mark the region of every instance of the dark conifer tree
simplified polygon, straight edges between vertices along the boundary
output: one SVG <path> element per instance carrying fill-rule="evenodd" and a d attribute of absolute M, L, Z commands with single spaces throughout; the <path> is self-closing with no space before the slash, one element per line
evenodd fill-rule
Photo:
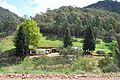
<path fill-rule="evenodd" d="M 87 24 L 87 27 L 85 31 L 84 38 L 83 49 L 85 52 L 89 52 L 90 51 L 95 50 L 95 40 L 93 34 L 92 26 L 91 23 L 91 19 L 90 19 Z"/>
<path fill-rule="evenodd" d="M 17 33 L 15 37 L 14 44 L 16 48 L 16 56 L 21 57 L 19 58 L 24 59 L 25 55 L 26 56 L 29 51 L 29 45 L 27 43 L 23 29 L 23 28 L 24 27 L 20 26 Z"/>
<path fill-rule="evenodd" d="M 64 40 L 63 44 L 64 42 L 64 46 L 65 48 L 69 46 L 72 46 L 72 37 L 70 33 L 70 28 L 66 26 L 66 28 L 64 32 L 65 33 L 63 41 Z M 66 22 L 66 24 L 67 24 L 67 23 Z"/>

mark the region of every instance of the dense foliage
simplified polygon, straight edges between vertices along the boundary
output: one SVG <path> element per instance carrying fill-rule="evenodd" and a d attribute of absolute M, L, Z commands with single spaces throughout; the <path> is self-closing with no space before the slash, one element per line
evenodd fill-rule
<path fill-rule="evenodd" d="M 57 38 L 58 37 L 64 37 L 63 42 L 65 44 L 63 44 L 65 48 L 61 48 L 59 51 L 60 55 L 59 55 L 55 57 L 47 57 L 49 54 L 46 56 L 44 56 L 37 58 L 26 57 L 21 64 L 16 66 L 15 70 L 13 71 L 14 73 L 21 72 L 21 73 L 26 72 L 31 70 L 34 71 L 45 71 L 47 72 L 52 71 L 65 72 L 63 73 L 74 72 L 78 72 L 78 73 L 82 71 L 89 72 L 96 72 L 98 68 L 97 64 L 98 65 L 99 63 L 99 68 L 104 72 L 118 72 L 120 66 L 118 66 L 120 63 L 120 53 L 116 51 L 116 55 L 115 60 L 117 61 L 115 64 L 112 58 L 106 58 L 99 59 L 101 58 L 99 55 L 95 58 L 91 56 L 82 56 L 83 50 L 82 52 L 81 48 L 75 49 L 75 47 L 69 47 L 67 46 L 72 46 L 72 42 L 72 37 L 84 37 L 85 39 L 80 40 L 77 38 L 73 38 L 77 40 L 76 41 L 74 40 L 73 46 L 74 45 L 76 45 L 81 46 L 80 42 L 83 43 L 84 41 L 83 48 L 84 51 L 88 51 L 95 50 L 95 39 L 97 40 L 97 38 L 101 38 L 105 39 L 105 41 L 110 42 L 112 42 L 112 37 L 113 27 L 116 33 L 120 33 L 119 31 L 120 29 L 120 16 L 119 14 L 110 12 L 105 10 L 97 9 L 91 9 L 74 7 L 68 6 L 69 7 L 63 6 L 58 9 L 52 10 L 48 9 L 46 13 L 37 14 L 33 19 L 35 20 L 32 20 L 28 19 L 23 22 L 20 26 L 15 37 L 15 41 L 14 39 L 16 50 L 16 54 L 21 57 L 29 53 L 28 51 L 31 46 L 35 49 L 39 45 L 39 41 L 42 35 L 39 33 L 41 32 L 45 35 L 51 35 L 44 38 L 46 39 L 41 40 L 41 44 L 43 41 L 42 47 L 44 47 L 52 45 L 52 46 L 56 46 L 56 44 L 58 48 L 62 42 L 61 38 Z M 13 33 L 18 23 L 16 15 L 14 15 L 10 13 L 9 16 L 6 12 L 5 14 L 1 13 L 6 16 L 4 17 L 0 15 L 1 20 L 0 25 L 0 35 L 3 35 L 4 32 L 8 34 L 9 34 Z M 105 43 L 104 42 L 105 46 L 101 45 L 102 40 L 101 39 L 97 41 L 99 46 L 98 49 L 105 49 L 105 47 L 113 52 L 115 52 L 114 51 L 116 47 L 116 43 Z M 120 36 L 117 40 L 120 51 Z M 15 58 L 11 59 L 12 60 L 17 61 L 15 55 Z M 10 61 L 9 63 L 13 62 L 7 59 L 8 60 L 3 60 L 4 61 Z M 57 37 L 55 36 L 55 39 L 52 39 L 55 34 Z M 7 56 L 2 56 L 1 59 L 2 59 Z M 15 53 L 14 49 L 11 53 Z M 107 1 L 112 1 L 110 0 L 104 0 Z M 5 11 L 0 11 L 0 13 L 3 12 Z M 85 36 L 82 35 L 85 33 Z M 5 24 L 4 26 L 1 24 Z M 52 34 L 52 38 L 50 38 L 51 36 Z M 3 63 L 2 60 L 1 60 L 2 64 Z M 5 20 L 5 21 L 2 20 L 6 19 Z M 14 56 L 14 54 L 11 55 Z M 5 22 L 7 23 L 2 23 Z M 8 32 L 11 31 L 10 33 Z M 108 48 L 106 47 L 109 46 Z"/>
<path fill-rule="evenodd" d="M 83 49 L 85 52 L 92 51 L 93 50 L 94 52 L 95 48 L 95 39 L 93 33 L 93 29 L 91 25 L 91 22 L 88 22 L 88 25 L 85 31 L 84 38 Z"/>
<path fill-rule="evenodd" d="M 59 54 L 62 55 L 66 56 L 69 55 L 76 55 L 73 57 L 78 57 L 82 55 L 82 50 L 80 49 L 74 49 L 74 47 L 69 47 L 65 48 L 61 47 L 59 50 Z"/>
<path fill-rule="evenodd" d="M 24 58 L 25 56 L 29 54 L 29 53 L 30 46 L 32 46 L 32 48 L 36 48 L 38 46 L 41 35 L 42 36 L 39 31 L 39 27 L 38 29 L 36 22 L 33 20 L 28 19 L 24 21 L 20 26 L 18 30 L 16 36 L 15 34 L 14 43 L 16 48 L 16 52 L 17 56 L 21 57 L 19 58 Z"/>
<path fill-rule="evenodd" d="M 90 5 L 85 8 L 98 8 L 108 10 L 114 12 L 116 12 L 120 14 L 120 2 L 119 2 L 116 0 L 102 0 L 104 1 L 100 1 L 91 5 Z"/>
<path fill-rule="evenodd" d="M 19 58 L 24 59 L 25 55 L 27 55 L 27 54 L 29 51 L 29 46 L 24 32 L 23 27 L 25 26 L 21 25 L 18 30 L 14 40 L 14 44 L 16 48 L 16 56 L 21 57 Z"/>
<path fill-rule="evenodd" d="M 119 67 L 114 63 L 113 59 L 109 58 L 110 57 L 106 57 L 102 59 L 101 59 L 98 61 L 99 67 L 103 72 L 119 72 Z"/>
<path fill-rule="evenodd" d="M 20 17 L 19 17 L 13 13 L 8 10 L 1 7 L 0 8 L 0 38 L 2 38 L 6 36 L 11 35 L 16 29 L 17 23 L 18 25 L 20 21 Z"/>
<path fill-rule="evenodd" d="M 65 31 L 65 35 L 63 39 L 64 41 L 63 40 L 64 46 L 65 48 L 69 46 L 72 46 L 72 38 L 70 33 L 70 29 L 68 28 L 66 28 Z"/>
<path fill-rule="evenodd" d="M 26 38 L 29 46 L 31 45 L 34 49 L 35 48 L 39 45 L 40 38 L 42 37 L 42 34 L 40 34 L 40 30 L 37 25 L 37 23 L 33 20 L 28 19 L 24 21 L 23 24 L 22 24 L 25 35 Z"/>
<path fill-rule="evenodd" d="M 75 8 L 71 6 L 65 7 L 67 6 L 63 6 L 58 9 L 52 10 L 47 10 L 47 12 L 45 13 L 37 14 L 34 18 L 35 22 L 36 20 L 41 29 L 41 32 L 45 35 L 58 35 L 59 37 L 63 37 L 64 35 L 64 23 L 67 22 L 69 29 L 70 27 L 70 32 L 72 36 L 79 37 L 83 36 L 84 31 L 86 27 L 89 17 L 92 17 L 92 24 L 91 22 L 93 29 L 94 27 L 94 34 L 98 39 L 98 37 L 102 39 L 105 34 L 105 38 L 107 34 L 111 33 L 112 27 L 114 27 L 115 27 L 116 31 L 119 32 L 120 28 L 119 30 L 120 21 L 119 23 L 120 18 L 119 14 L 110 12 L 105 10 L 97 9 L 91 9 L 81 8 L 83 9 L 76 7 Z M 117 25 L 114 26 L 114 23 Z M 112 35 L 107 35 L 110 36 Z M 113 24 L 113 20 L 114 22 Z"/>
<path fill-rule="evenodd" d="M 94 62 L 91 58 L 83 57 L 79 57 L 78 59 L 74 61 L 72 65 L 72 68 L 73 72 L 75 70 L 81 71 L 90 72 L 96 71 L 94 72 L 98 71 L 96 69 L 97 64 L 96 66 L 95 60 Z"/>

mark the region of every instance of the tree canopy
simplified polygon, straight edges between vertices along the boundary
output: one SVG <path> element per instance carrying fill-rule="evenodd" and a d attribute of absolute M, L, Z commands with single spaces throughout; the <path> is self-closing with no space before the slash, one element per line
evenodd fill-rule
<path fill-rule="evenodd" d="M 34 20 L 26 19 L 20 26 L 16 34 L 14 39 L 14 43 L 16 48 L 16 55 L 20 57 L 20 58 L 24 58 L 24 56 L 29 55 L 29 50 L 31 45 L 32 47 L 32 48 L 36 49 L 34 48 L 38 47 L 40 39 L 42 36 L 39 31 L 40 31 L 38 27 L 37 26 L 36 22 Z"/>
<path fill-rule="evenodd" d="M 95 38 L 94 38 L 92 25 L 91 22 L 92 24 L 91 20 L 89 21 L 88 21 L 87 25 L 88 23 L 86 30 L 85 31 L 84 38 L 83 49 L 85 52 L 92 51 L 93 50 L 94 52 L 95 48 Z"/>
<path fill-rule="evenodd" d="M 119 33 L 120 27 L 119 29 L 120 24 L 119 19 L 120 21 L 120 15 L 116 13 L 112 13 L 112 12 L 100 9 L 93 9 L 81 8 L 83 9 L 76 7 L 75 8 L 71 6 L 65 7 L 67 6 L 64 6 L 54 10 L 49 10 L 45 13 L 39 14 L 36 15 L 33 19 L 37 22 L 41 29 L 41 32 L 45 35 L 57 35 L 59 37 L 63 37 L 64 35 L 64 29 L 63 31 L 64 27 L 64 22 L 66 22 L 65 20 L 67 20 L 67 23 L 69 26 L 71 35 L 77 37 L 82 37 L 85 29 L 86 29 L 86 27 L 89 17 L 91 17 L 92 22 L 92 26 L 94 29 L 94 33 L 98 35 L 95 36 L 101 38 L 101 36 L 103 37 L 104 35 L 109 34 L 112 29 L 112 26 L 111 25 L 115 24 L 111 22 L 111 18 L 115 20 L 116 22 L 116 31 L 118 31 Z"/>
<path fill-rule="evenodd" d="M 86 8 L 96 8 L 108 10 L 114 12 L 116 12 L 120 14 L 120 2 L 119 2 L 116 0 L 102 0 L 104 1 L 100 1 L 98 2 L 85 7 Z"/>
<path fill-rule="evenodd" d="M 39 45 L 39 41 L 42 36 L 42 34 L 40 34 L 40 30 L 38 26 L 37 27 L 37 23 L 33 20 L 28 19 L 24 21 L 22 25 L 23 27 L 24 32 L 27 40 L 28 44 L 33 46 L 34 48 L 38 46 Z"/>
<path fill-rule="evenodd" d="M 18 30 L 16 35 L 14 39 L 14 45 L 16 48 L 16 56 L 20 57 L 22 60 L 29 52 L 29 46 L 23 29 L 24 26 L 21 25 Z"/>
<path fill-rule="evenodd" d="M 69 27 L 66 25 L 65 34 L 63 39 L 64 41 L 63 40 L 64 46 L 65 48 L 71 46 L 72 46 L 72 36 L 71 36 Z"/>
<path fill-rule="evenodd" d="M 20 22 L 20 17 L 19 17 L 13 13 L 8 10 L 1 7 L 0 8 L 0 38 L 1 38 L 5 37 L 14 33 L 16 29 L 16 27 Z"/>

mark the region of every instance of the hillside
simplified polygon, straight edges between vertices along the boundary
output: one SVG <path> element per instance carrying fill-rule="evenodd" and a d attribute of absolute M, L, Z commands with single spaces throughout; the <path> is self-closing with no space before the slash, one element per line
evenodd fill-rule
<path fill-rule="evenodd" d="M 98 8 L 108 10 L 114 12 L 116 12 L 120 14 L 120 2 L 113 0 L 103 0 L 105 1 L 100 1 L 98 2 L 85 7 L 86 8 Z"/>
<path fill-rule="evenodd" d="M 25 17 L 21 19 L 20 17 L 6 9 L 0 7 L 0 63 L 0 77 L 1 79 L 5 78 L 9 80 L 9 78 L 14 79 L 41 79 L 45 78 L 46 79 L 67 79 L 69 80 L 74 79 L 78 79 L 82 78 L 84 80 L 89 80 L 96 79 L 94 80 L 102 79 L 106 79 L 104 80 L 117 78 L 119 80 L 120 76 L 118 76 L 120 73 L 120 36 L 117 34 L 120 34 L 120 14 L 118 13 L 107 10 L 95 8 L 83 8 L 68 6 L 63 6 L 61 7 L 53 10 L 47 9 L 47 12 L 43 13 L 37 14 L 33 17 L 27 18 L 25 15 Z M 104 0 L 107 2 L 113 2 L 110 0 Z M 16 32 L 16 29 L 17 25 L 18 27 Z M 106 74 L 104 73 L 108 73 L 108 75 Z M 118 50 L 117 48 L 118 45 Z M 31 75 L 34 74 L 36 75 Z"/>
<path fill-rule="evenodd" d="M 36 16 L 34 18 L 35 22 L 36 20 L 40 28 L 42 33 L 45 35 L 57 35 L 59 37 L 63 37 L 64 35 L 65 23 L 67 23 L 68 27 L 69 25 L 71 31 L 71 35 L 77 37 L 82 37 L 85 29 L 89 22 L 89 21 L 93 24 L 91 24 L 94 29 L 94 35 L 98 38 L 103 38 L 104 35 L 107 35 L 112 36 L 108 33 L 112 33 L 110 32 L 114 26 L 116 30 L 118 33 L 120 29 L 119 28 L 120 22 L 119 24 L 120 19 L 120 15 L 116 13 L 113 13 L 109 11 L 100 9 L 83 8 L 81 8 L 75 7 L 75 8 L 71 6 L 63 6 L 58 9 L 52 10 L 47 10 L 47 12 L 45 13 L 40 14 L 36 14 Z"/>
<path fill-rule="evenodd" d="M 0 8 L 0 38 L 10 35 L 16 30 L 16 26 L 17 26 L 20 20 L 20 17 L 13 13 L 8 10 L 1 7 Z"/>

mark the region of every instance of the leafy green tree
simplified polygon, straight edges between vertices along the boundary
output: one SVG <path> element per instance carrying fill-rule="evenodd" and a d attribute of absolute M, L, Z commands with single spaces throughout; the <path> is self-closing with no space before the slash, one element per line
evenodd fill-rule
<path fill-rule="evenodd" d="M 26 55 L 29 55 L 29 52 L 30 46 L 33 46 L 31 47 L 35 49 L 39 44 L 40 37 L 42 36 L 39 31 L 39 27 L 38 29 L 36 22 L 33 20 L 28 19 L 24 21 L 20 26 L 15 37 L 14 42 L 16 48 L 16 52 L 17 56 L 18 56 L 23 59 Z"/>
<path fill-rule="evenodd" d="M 76 37 L 81 37 L 79 36 L 83 33 L 84 29 L 82 23 L 82 22 L 83 21 L 79 20 L 77 27 L 75 31 L 76 35 Z"/>
<path fill-rule="evenodd" d="M 93 32 L 95 39 L 97 39 L 99 35 L 99 30 L 102 30 L 102 25 L 101 27 L 102 24 L 101 23 L 100 16 L 98 14 L 97 17 L 96 15 L 94 19 L 96 20 L 93 20 L 92 24 L 93 23 L 94 24 L 94 28 Z"/>
<path fill-rule="evenodd" d="M 63 37 L 64 35 L 64 29 L 66 28 L 65 24 L 66 25 L 65 23 L 69 23 L 67 21 L 67 15 L 64 11 L 63 13 L 60 9 L 58 16 L 56 17 L 56 21 L 55 26 L 57 26 L 57 30 L 58 32 L 57 33 L 59 37 Z"/>
<path fill-rule="evenodd" d="M 87 27 L 85 31 L 84 39 L 83 48 L 84 51 L 87 52 L 94 50 L 95 50 L 95 40 L 93 34 L 93 32 L 91 24 L 91 20 L 89 21 L 88 22 Z"/>
<path fill-rule="evenodd" d="M 16 56 L 18 56 L 22 59 L 24 59 L 25 55 L 27 55 L 27 54 L 29 50 L 29 46 L 25 36 L 25 34 L 23 30 L 23 26 L 21 25 L 18 30 L 16 35 L 14 39 L 14 44 L 16 48 Z"/>
<path fill-rule="evenodd" d="M 59 37 L 63 37 L 64 35 L 64 24 L 67 22 L 69 26 L 70 30 L 71 36 L 80 37 L 84 36 L 83 35 L 83 31 L 87 28 L 85 26 L 88 21 L 88 17 L 91 16 L 92 18 L 92 23 L 91 21 L 92 27 L 94 27 L 93 34 L 94 32 L 94 36 L 97 40 L 97 38 L 103 38 L 103 37 L 106 33 L 107 32 L 111 31 L 111 27 L 112 27 L 111 23 L 110 18 L 114 18 L 116 20 L 116 24 L 119 25 L 119 26 L 116 26 L 116 29 L 119 34 L 120 30 L 120 27 L 119 29 L 120 24 L 120 16 L 119 14 L 110 12 L 105 10 L 97 9 L 88 9 L 86 8 L 82 9 L 70 6 L 66 7 L 67 6 L 63 6 L 58 9 L 52 10 L 49 11 L 49 10 L 45 13 L 37 14 L 33 19 L 37 22 L 40 27 L 41 31 L 44 35 L 48 35 L 49 37 L 49 34 L 53 35 L 57 35 Z"/>
<path fill-rule="evenodd" d="M 64 40 L 63 44 L 64 42 L 64 46 L 65 48 L 69 46 L 72 46 L 72 37 L 71 36 L 69 27 L 67 27 L 65 31 L 65 35 L 63 40 Z M 67 24 L 67 23 L 66 22 L 66 24 Z"/>
<path fill-rule="evenodd" d="M 112 28 L 113 30 L 112 31 L 116 39 L 117 43 L 117 49 L 115 50 L 114 48 L 115 52 L 114 58 L 115 62 L 115 63 L 119 68 L 120 70 L 120 39 L 119 28 L 118 27 L 120 26 L 116 25 L 117 24 L 117 20 L 116 22 L 115 18 L 110 18 L 110 23 L 112 24 Z M 117 27 L 115 26 L 119 26 Z"/>
<path fill-rule="evenodd" d="M 40 31 L 38 26 L 37 28 L 37 23 L 33 20 L 28 19 L 24 21 L 22 25 L 23 27 L 23 28 L 27 41 L 30 47 L 31 45 L 34 49 L 35 48 L 39 45 L 39 41 L 42 36 L 42 34 L 40 34 Z"/>

